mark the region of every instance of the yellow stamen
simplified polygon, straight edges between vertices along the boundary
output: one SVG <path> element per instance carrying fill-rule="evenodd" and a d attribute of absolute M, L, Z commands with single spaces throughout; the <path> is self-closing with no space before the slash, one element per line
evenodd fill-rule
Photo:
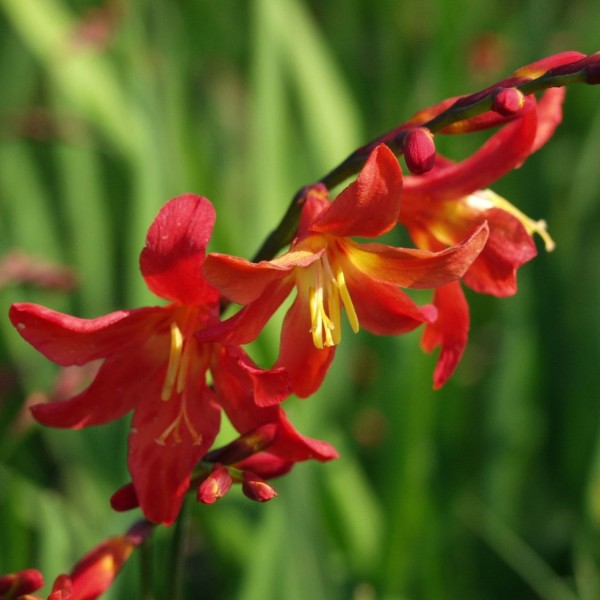
<path fill-rule="evenodd" d="M 170 348 L 169 361 L 166 375 L 161 394 L 161 399 L 166 402 L 171 397 L 174 385 L 176 381 L 180 367 L 184 338 L 176 322 L 172 322 L 170 328 Z"/>
<path fill-rule="evenodd" d="M 356 334 L 359 330 L 359 322 L 346 284 L 344 275 L 342 270 L 338 269 L 336 276 L 336 286 L 338 289 L 352 329 Z"/>
<path fill-rule="evenodd" d="M 168 437 L 172 434 L 175 443 L 181 443 L 182 439 L 181 437 L 180 426 L 182 419 L 192 438 L 194 445 L 200 445 L 203 440 L 203 436 L 196 431 L 188 415 L 186 405 L 185 399 L 182 399 L 179 414 L 175 419 L 163 432 L 155 441 L 160 445 L 165 445 Z"/>
<path fill-rule="evenodd" d="M 541 237 L 544 243 L 546 251 L 550 252 L 555 249 L 555 242 L 547 231 L 547 223 L 543 220 L 534 221 L 505 199 L 489 189 L 485 189 L 470 195 L 467 199 L 467 204 L 474 207 L 484 210 L 494 207 L 499 208 L 512 215 L 519 220 L 526 230 L 528 234 L 532 236 L 536 233 Z"/>
<path fill-rule="evenodd" d="M 315 263 L 305 271 L 301 271 L 300 285 L 305 289 L 303 293 L 308 293 L 311 318 L 310 331 L 316 348 L 321 349 L 339 344 L 341 340 L 341 313 L 340 300 L 346 310 L 352 328 L 355 333 L 359 330 L 358 319 L 347 287 L 342 269 L 334 263 L 334 268 L 330 263 L 326 252 L 319 261 Z"/>

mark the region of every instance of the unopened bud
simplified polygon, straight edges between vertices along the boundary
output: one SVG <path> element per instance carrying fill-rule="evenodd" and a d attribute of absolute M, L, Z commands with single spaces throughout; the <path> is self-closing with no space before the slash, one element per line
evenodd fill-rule
<path fill-rule="evenodd" d="M 586 83 L 592 85 L 596 85 L 600 84 L 600 64 L 593 64 L 588 66 L 585 70 L 586 76 Z"/>
<path fill-rule="evenodd" d="M 264 480 L 253 473 L 248 471 L 243 472 L 242 491 L 249 499 L 260 502 L 267 502 L 278 495 L 274 488 L 271 486 Z"/>
<path fill-rule="evenodd" d="M 213 450 L 206 455 L 204 460 L 208 462 L 217 462 L 228 465 L 238 462 L 263 450 L 270 446 L 275 440 L 279 430 L 278 424 L 274 423 L 266 423 L 243 435 L 224 447 Z"/>
<path fill-rule="evenodd" d="M 518 113 L 523 107 L 525 103 L 525 97 L 523 93 L 516 88 L 501 88 L 492 93 L 492 110 L 502 116 L 510 117 Z"/>
<path fill-rule="evenodd" d="M 261 452 L 233 465 L 238 469 L 242 471 L 249 471 L 265 479 L 269 479 L 283 475 L 290 471 L 294 465 L 294 462 L 282 458 L 267 452 Z"/>
<path fill-rule="evenodd" d="M 214 466 L 211 472 L 200 484 L 197 491 L 197 500 L 205 504 L 211 504 L 215 502 L 226 494 L 232 485 L 232 478 L 227 468 L 217 463 Z"/>
<path fill-rule="evenodd" d="M 41 573 L 34 569 L 26 569 L 18 572 L 0 576 L 0 599 L 6 598 L 8 599 L 17 598 L 31 593 L 43 587 L 44 583 L 43 577 Z"/>
<path fill-rule="evenodd" d="M 405 161 L 408 168 L 413 174 L 422 174 L 430 171 L 433 167 L 435 162 L 436 152 L 433 134 L 426 128 L 420 127 L 408 130 L 404 137 L 403 148 Z"/>
<path fill-rule="evenodd" d="M 133 483 L 129 483 L 119 489 L 111 496 L 110 501 L 111 507 L 118 512 L 124 512 L 139 507 L 139 502 Z"/>
<path fill-rule="evenodd" d="M 53 585 L 52 591 L 47 600 L 70 600 L 73 595 L 73 584 L 70 576 L 65 574 L 61 574 L 56 579 Z M 87 598 L 92 596 L 86 596 Z"/>

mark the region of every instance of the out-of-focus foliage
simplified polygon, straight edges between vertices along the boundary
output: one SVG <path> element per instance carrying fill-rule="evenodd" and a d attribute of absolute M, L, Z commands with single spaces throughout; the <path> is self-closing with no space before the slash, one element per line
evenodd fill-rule
<path fill-rule="evenodd" d="M 357 146 L 444 97 L 475 91 L 538 58 L 567 49 L 596 51 L 600 6 L 595 0 L 457 1 L 264 0 L 204 2 L 193 0 L 0 0 L 0 295 L 3 314 L 12 301 L 34 301 L 87 317 L 150 301 L 136 265 L 146 229 L 163 201 L 191 191 L 211 198 L 219 214 L 211 249 L 250 257 L 281 216 L 296 189 L 329 171 Z M 343 456 L 333 464 L 301 465 L 276 484 L 280 497 L 265 505 L 253 505 L 236 489 L 214 506 L 190 505 L 193 528 L 187 543 L 184 598 L 304 600 L 499 599 L 594 600 L 600 597 L 600 437 L 599 433 L 600 289 L 600 90 L 581 86 L 568 90 L 564 122 L 549 145 L 494 187 L 533 217 L 547 219 L 558 249 L 521 269 L 519 296 L 503 300 L 469 295 L 473 312 L 471 341 L 461 367 L 443 391 L 430 390 L 434 358 L 420 354 L 417 335 L 387 340 L 348 331 L 323 390 L 310 400 L 289 400 L 291 418 L 304 433 L 336 443 Z M 31 422 L 25 404 L 56 391 L 56 370 L 18 339 L 5 318 L 0 323 L 0 573 L 36 566 L 51 580 L 101 539 L 126 529 L 134 516 L 111 513 L 109 494 L 127 480 L 124 424 L 76 432 L 42 430 Z M 48 281 L 9 267 L 16 250 L 46 275 L 57 265 L 69 266 L 77 279 L 50 290 L 39 285 Z M 133 560 L 109 597 L 132 599 L 138 573 Z M 460 158 L 484 138 L 474 136 L 440 141 L 443 152 Z M 277 334 L 274 326 L 251 351 L 265 362 L 275 354 Z M 160 565 L 167 564 L 172 531 L 158 531 L 153 549 Z M 166 569 L 155 569 L 159 591 Z"/>

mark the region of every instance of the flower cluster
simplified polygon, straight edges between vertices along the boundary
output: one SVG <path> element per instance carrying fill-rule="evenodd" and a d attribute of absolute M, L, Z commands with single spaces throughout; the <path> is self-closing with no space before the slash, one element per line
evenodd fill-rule
<path fill-rule="evenodd" d="M 376 335 L 400 335 L 423 326 L 422 345 L 428 352 L 440 346 L 433 387 L 441 388 L 456 368 L 466 347 L 470 314 L 462 286 L 482 293 L 508 297 L 516 292 L 516 271 L 537 254 L 533 234 L 539 234 L 549 251 L 554 246 L 543 221 L 534 221 L 487 187 L 525 160 L 551 137 L 562 116 L 563 89 L 552 87 L 538 100 L 525 86 L 541 76 L 579 75 L 598 80 L 598 57 L 566 52 L 520 69 L 514 76 L 473 95 L 450 99 L 424 110 L 351 156 L 361 158 L 359 176 L 332 200 L 328 178 L 302 189 L 294 200 L 298 215 L 293 239 L 282 254 L 255 261 L 206 251 L 215 221 L 215 210 L 207 198 L 189 194 L 167 201 L 150 226 L 139 264 L 148 288 L 167 304 L 111 313 L 95 319 L 81 319 L 34 304 L 13 304 L 9 317 L 21 336 L 50 360 L 64 367 L 100 363 L 91 385 L 70 399 L 34 405 L 31 411 L 38 422 L 53 427 L 77 429 L 106 423 L 133 412 L 129 437 L 128 465 L 132 480 L 112 496 L 111 503 L 117 511 L 139 506 L 152 523 L 171 524 L 177 519 L 185 494 L 193 488 L 199 501 L 209 504 L 225 495 L 233 483 L 240 483 L 246 496 L 262 502 L 277 495 L 268 480 L 311 458 L 323 462 L 338 457 L 330 444 L 303 436 L 290 423 L 281 404 L 291 394 L 307 398 L 319 388 L 341 342 L 345 319 L 354 333 L 361 328 Z M 270 369 L 259 368 L 242 347 L 257 338 L 272 315 L 291 294 L 295 294 L 283 321 L 278 358 Z M 472 155 L 457 163 L 436 153 L 434 134 L 461 133 L 497 127 L 497 131 Z M 400 249 L 377 239 L 398 227 L 405 228 L 416 247 Z M 222 448 L 213 448 L 223 412 L 240 436 Z M 431 302 L 420 306 L 409 294 L 410 289 L 431 290 Z M 232 316 L 222 321 L 221 307 L 231 302 L 241 306 Z M 404 176 L 396 155 L 402 150 L 410 173 Z"/>

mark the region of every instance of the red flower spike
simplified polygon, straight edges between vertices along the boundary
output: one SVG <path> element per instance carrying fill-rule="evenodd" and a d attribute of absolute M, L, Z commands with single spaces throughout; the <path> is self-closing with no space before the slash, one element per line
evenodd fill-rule
<path fill-rule="evenodd" d="M 485 187 L 509 171 L 521 165 L 526 158 L 544 144 L 551 136 L 562 117 L 561 110 L 565 89 L 555 88 L 547 91 L 537 104 L 532 96 L 525 97 L 525 104 L 518 117 L 498 131 L 475 153 L 457 164 L 438 155 L 435 167 L 423 176 L 406 176 L 399 223 L 407 227 L 417 247 L 433 251 L 438 251 L 448 246 L 452 247 L 468 233 L 486 221 L 489 228 L 489 236 L 483 250 L 462 276 L 461 280 L 475 291 L 500 296 L 508 296 L 517 292 L 516 275 L 518 268 L 536 255 L 536 248 L 532 236 L 538 232 L 549 251 L 555 247 L 543 221 L 533 221 L 506 200 Z M 428 352 L 438 345 L 441 349 L 434 375 L 434 387 L 438 388 L 444 384 L 459 362 L 467 341 L 469 322 L 468 307 L 458 284 L 451 283 L 436 289 L 433 302 L 438 312 L 438 319 L 434 322 L 426 324 L 422 344 Z"/>
<path fill-rule="evenodd" d="M 100 359 L 102 363 L 91 385 L 81 393 L 67 400 L 36 405 L 32 409 L 34 417 L 45 425 L 66 428 L 79 428 L 106 423 L 133 411 L 128 460 L 133 486 L 118 491 L 111 500 L 117 510 L 133 508 L 138 502 L 147 518 L 156 523 L 171 524 L 177 517 L 194 468 L 210 448 L 220 427 L 220 410 L 244 410 L 245 416 L 238 420 L 229 414 L 231 422 L 243 422 L 242 434 L 268 422 L 284 422 L 282 415 L 265 414 L 259 405 L 277 404 L 291 392 L 289 378 L 283 370 L 263 371 L 234 348 L 224 349 L 219 343 L 201 342 L 194 334 L 219 322 L 219 293 L 201 276 L 205 252 L 214 221 L 214 210 L 208 199 L 186 194 L 172 200 L 163 207 L 150 227 L 140 261 L 142 273 L 150 289 L 171 302 L 167 306 L 118 311 L 97 319 L 80 319 L 33 304 L 16 304 L 11 307 L 10 318 L 21 335 L 48 358 L 61 365 L 81 365 Z M 292 454 L 287 447 L 285 460 L 330 459 L 336 451 L 320 455 L 312 451 L 312 445 L 320 442 L 303 438 L 295 431 L 291 437 L 297 443 Z M 207 370 L 212 371 L 215 387 L 239 397 L 223 399 L 206 385 Z M 231 373 L 220 362 L 225 362 L 236 374 Z M 219 384 L 218 377 L 226 379 L 227 383 Z M 230 380 L 240 378 L 234 385 Z"/>
<path fill-rule="evenodd" d="M 217 463 L 214 466 L 211 472 L 200 484 L 197 491 L 197 501 L 206 504 L 212 504 L 225 495 L 231 487 L 233 480 L 227 468 Z"/>
<path fill-rule="evenodd" d="M 38 570 L 32 569 L 26 569 L 21 571 L 0 576 L 0 600 L 12 600 L 31 593 L 39 589 L 44 586 L 44 580 L 42 575 Z"/>
<path fill-rule="evenodd" d="M 488 234 L 484 225 L 463 243 L 440 253 L 394 248 L 378 244 L 357 244 L 349 236 L 375 237 L 389 231 L 391 221 L 399 214 L 401 198 L 401 170 L 392 152 L 385 146 L 379 146 L 372 153 L 356 181 L 348 186 L 335 200 L 329 203 L 319 189 L 309 190 L 305 199 L 299 232 L 288 253 L 272 260 L 255 263 L 219 254 L 209 254 L 205 264 L 205 274 L 208 280 L 232 301 L 246 306 L 228 321 L 196 334 L 201 342 L 213 339 L 230 344 L 247 343 L 256 337 L 266 322 L 293 289 L 297 288 L 297 297 L 284 318 L 279 357 L 275 366 L 285 368 L 289 373 L 294 393 L 302 397 L 310 395 L 319 387 L 333 358 L 335 348 L 341 341 L 341 314 L 344 309 L 355 333 L 361 325 L 376 334 L 398 334 L 407 332 L 435 319 L 435 309 L 417 306 L 399 287 L 422 288 L 439 286 L 461 277 L 483 247 Z"/>
<path fill-rule="evenodd" d="M 242 492 L 250 499 L 259 502 L 266 502 L 272 499 L 278 495 L 274 488 L 269 485 L 265 480 L 248 471 L 244 471 L 242 483 Z"/>
<path fill-rule="evenodd" d="M 507 117 L 516 115 L 520 111 L 522 110 L 525 104 L 525 96 L 517 88 L 500 88 L 494 92 L 492 98 L 492 110 L 503 116 Z"/>
<path fill-rule="evenodd" d="M 420 128 L 409 129 L 404 136 L 403 148 L 405 161 L 408 168 L 411 172 L 418 175 L 429 171 L 434 167 L 436 152 L 433 134 L 427 128 L 419 127 Z"/>

